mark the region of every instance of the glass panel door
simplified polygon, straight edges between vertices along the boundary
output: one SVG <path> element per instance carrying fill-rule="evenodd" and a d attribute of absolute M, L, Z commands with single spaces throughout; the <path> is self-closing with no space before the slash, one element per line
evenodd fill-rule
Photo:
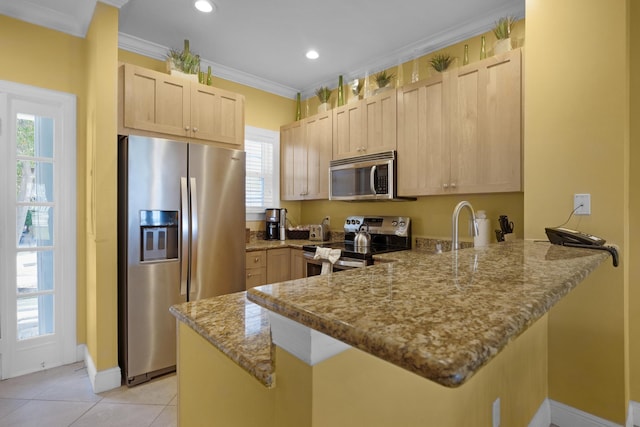
<path fill-rule="evenodd" d="M 77 361 L 76 330 L 76 255 L 75 98 L 69 95 L 0 81 L 0 201 L 0 362 L 0 380 Z"/>
<path fill-rule="evenodd" d="M 16 337 L 19 341 L 54 333 L 54 294 L 55 290 L 54 257 L 54 219 L 55 215 L 54 182 L 54 118 L 18 113 L 16 119 L 16 228 Z"/>

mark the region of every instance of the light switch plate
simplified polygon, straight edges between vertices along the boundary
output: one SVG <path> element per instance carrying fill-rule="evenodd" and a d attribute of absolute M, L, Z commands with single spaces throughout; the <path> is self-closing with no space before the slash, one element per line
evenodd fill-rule
<path fill-rule="evenodd" d="M 574 194 L 574 215 L 590 215 L 591 213 L 590 198 L 590 194 L 586 193 L 582 194 Z"/>

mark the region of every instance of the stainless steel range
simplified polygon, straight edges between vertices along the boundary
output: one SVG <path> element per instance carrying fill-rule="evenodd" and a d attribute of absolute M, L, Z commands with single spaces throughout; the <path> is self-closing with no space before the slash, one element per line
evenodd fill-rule
<path fill-rule="evenodd" d="M 304 245 L 303 249 L 306 262 L 306 269 L 307 277 L 320 274 L 324 260 L 314 258 L 318 247 L 341 250 L 341 256 L 333 265 L 333 272 L 366 266 L 374 264 L 373 256 L 384 253 L 411 249 L 411 221 L 409 217 L 391 216 L 350 216 L 345 219 L 344 227 L 345 237 L 343 242 L 333 242 L 314 245 Z M 368 243 L 363 246 L 361 236 L 365 233 L 369 233 Z"/>

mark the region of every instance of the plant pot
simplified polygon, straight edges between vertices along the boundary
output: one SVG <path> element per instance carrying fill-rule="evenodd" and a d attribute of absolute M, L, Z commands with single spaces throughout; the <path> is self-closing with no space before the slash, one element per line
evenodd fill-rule
<path fill-rule="evenodd" d="M 330 108 L 329 103 L 322 103 L 318 106 L 317 111 L 318 113 L 322 113 L 328 111 Z"/>
<path fill-rule="evenodd" d="M 510 38 L 506 38 L 506 39 L 497 40 L 494 46 L 494 54 L 500 54 L 512 50 L 511 40 Z"/>
<path fill-rule="evenodd" d="M 374 91 L 374 95 L 378 95 L 379 94 L 387 91 L 393 88 L 390 86 L 384 86 L 386 87 L 379 88 Z"/>
<path fill-rule="evenodd" d="M 198 83 L 198 74 L 190 74 L 184 73 L 178 70 L 173 69 L 169 71 L 172 76 L 176 76 L 182 78 Z"/>

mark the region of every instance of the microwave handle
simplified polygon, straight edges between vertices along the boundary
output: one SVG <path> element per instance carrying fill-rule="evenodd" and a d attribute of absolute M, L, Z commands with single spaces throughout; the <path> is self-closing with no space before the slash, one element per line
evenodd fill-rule
<path fill-rule="evenodd" d="M 377 194 L 376 190 L 375 179 L 375 174 L 377 170 L 377 166 L 375 165 L 371 167 L 370 174 L 370 188 L 373 195 L 375 195 Z"/>

